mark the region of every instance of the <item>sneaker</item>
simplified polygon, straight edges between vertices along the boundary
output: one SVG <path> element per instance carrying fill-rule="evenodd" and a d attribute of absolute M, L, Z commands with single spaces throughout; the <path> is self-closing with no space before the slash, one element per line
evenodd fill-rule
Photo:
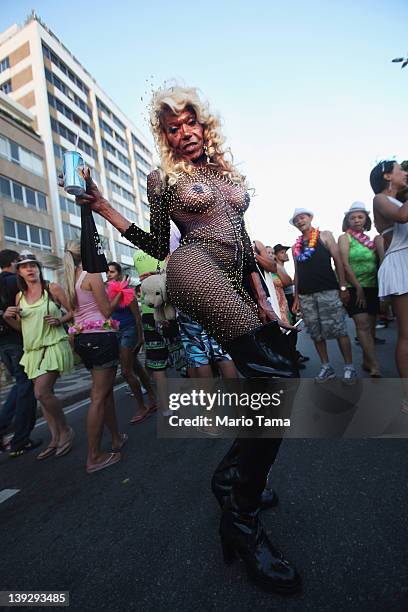
<path fill-rule="evenodd" d="M 296 355 L 298 362 L 298 363 L 302 363 L 306 362 L 310 360 L 310 357 L 303 355 L 298 351 L 296 351 Z"/>
<path fill-rule="evenodd" d="M 382 338 L 379 338 L 375 337 L 375 344 L 380 345 L 382 345 L 386 343 L 386 340 Z"/>
<path fill-rule="evenodd" d="M 342 383 L 348 385 L 354 385 L 357 381 L 357 373 L 355 369 L 349 367 L 345 367 L 343 376 Z"/>
<path fill-rule="evenodd" d="M 336 376 L 334 369 L 329 365 L 322 365 L 319 373 L 315 378 L 315 382 L 320 383 L 324 383 L 329 380 L 335 378 Z"/>
<path fill-rule="evenodd" d="M 384 329 L 388 327 L 388 323 L 385 321 L 378 321 L 375 327 L 377 329 Z"/>

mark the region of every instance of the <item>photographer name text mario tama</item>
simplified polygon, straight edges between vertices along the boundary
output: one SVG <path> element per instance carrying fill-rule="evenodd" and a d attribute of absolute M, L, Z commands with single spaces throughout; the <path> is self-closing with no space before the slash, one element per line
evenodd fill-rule
<path fill-rule="evenodd" d="M 197 407 L 210 412 L 214 407 L 219 409 L 234 407 L 248 408 L 255 412 L 262 408 L 278 407 L 281 403 L 281 396 L 284 391 L 271 394 L 265 393 L 227 393 L 219 391 L 212 393 L 193 390 L 188 393 L 173 393 L 169 395 L 169 409 L 176 412 L 181 408 Z M 278 428 L 291 426 L 290 418 L 274 418 L 260 414 L 233 417 L 223 414 L 213 416 L 199 415 L 185 417 L 174 414 L 168 417 L 168 424 L 173 427 L 207 427 L 211 426 L 230 427 L 274 427 Z"/>
<path fill-rule="evenodd" d="M 221 426 L 235 428 L 239 427 L 250 428 L 255 426 L 262 427 L 274 427 L 278 428 L 285 427 L 290 427 L 292 421 L 288 418 L 271 418 L 260 415 L 255 415 L 252 417 L 247 417 L 241 416 L 236 418 L 225 415 L 212 417 L 201 415 L 193 417 L 181 417 L 175 414 L 168 417 L 168 422 L 171 427 L 202 427 Z"/>

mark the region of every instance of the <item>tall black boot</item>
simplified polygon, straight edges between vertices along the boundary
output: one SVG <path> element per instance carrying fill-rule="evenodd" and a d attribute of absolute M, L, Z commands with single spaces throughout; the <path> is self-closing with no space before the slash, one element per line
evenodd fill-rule
<path fill-rule="evenodd" d="M 243 505 L 237 503 L 233 494 L 224 507 L 220 525 L 220 534 L 225 564 L 231 564 L 237 558 L 241 558 L 245 565 L 249 579 L 265 590 L 289 594 L 299 591 L 301 587 L 301 579 L 296 570 L 270 542 L 259 520 L 259 509 L 244 509 Z"/>
<path fill-rule="evenodd" d="M 238 437 L 233 443 L 231 447 L 217 467 L 213 475 L 211 482 L 211 486 L 213 493 L 222 509 L 231 494 L 232 486 L 239 478 L 238 472 L 239 444 Z M 279 500 L 275 490 L 266 486 L 262 493 L 260 506 L 261 510 L 271 508 L 277 505 Z"/>
<path fill-rule="evenodd" d="M 238 337 L 222 346 L 230 354 L 237 368 L 245 378 L 295 378 L 299 377 L 296 355 L 293 342 L 290 341 L 286 335 L 282 333 L 277 322 L 272 321 L 244 335 Z"/>

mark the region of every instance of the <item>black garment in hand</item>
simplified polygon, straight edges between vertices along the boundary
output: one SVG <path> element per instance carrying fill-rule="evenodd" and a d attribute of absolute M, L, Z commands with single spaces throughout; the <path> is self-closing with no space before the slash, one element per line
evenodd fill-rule
<path fill-rule="evenodd" d="M 81 206 L 81 250 L 82 266 L 84 270 L 90 273 L 105 272 L 108 268 L 107 261 L 103 251 L 101 243 L 92 214 L 90 205 L 86 204 Z"/>

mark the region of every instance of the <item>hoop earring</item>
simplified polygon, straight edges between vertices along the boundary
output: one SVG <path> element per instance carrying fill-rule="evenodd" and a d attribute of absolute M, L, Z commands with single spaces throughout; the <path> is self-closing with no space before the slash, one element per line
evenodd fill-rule
<path fill-rule="evenodd" d="M 388 182 L 388 186 L 387 190 L 390 192 L 392 190 L 392 186 L 391 181 Z"/>

